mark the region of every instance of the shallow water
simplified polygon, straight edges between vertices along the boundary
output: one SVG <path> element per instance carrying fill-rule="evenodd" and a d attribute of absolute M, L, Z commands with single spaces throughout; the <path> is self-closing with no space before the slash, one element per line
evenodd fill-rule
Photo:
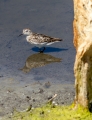
<path fill-rule="evenodd" d="M 68 83 L 74 83 L 73 64 L 74 64 L 75 50 L 73 45 L 73 30 L 72 30 L 72 22 L 73 22 L 73 2 L 72 0 L 16 0 L 16 1 L 8 0 L 2 0 L 2 1 L 0 1 L 0 81 L 1 81 L 1 85 L 3 84 L 3 81 L 5 83 L 5 81 L 7 77 L 8 79 L 13 79 L 13 81 L 15 81 L 14 84 L 18 82 L 20 84 L 16 84 L 16 86 L 22 85 L 21 84 L 27 84 L 32 82 L 41 81 L 41 82 L 49 81 L 53 83 L 66 83 L 67 85 Z M 49 58 L 47 56 L 51 56 L 53 58 L 51 59 L 52 62 L 49 63 L 49 64 L 44 63 L 44 61 L 38 60 L 38 57 L 39 55 L 38 55 L 38 48 L 33 45 L 31 45 L 25 41 L 25 36 L 18 37 L 18 35 L 21 33 L 23 28 L 30 28 L 34 32 L 45 34 L 54 37 L 62 38 L 64 40 L 47 47 L 45 51 L 44 54 L 48 55 L 44 58 L 44 59 L 48 61 Z M 37 54 L 38 56 L 35 58 L 35 60 L 29 62 L 29 64 L 31 64 L 31 66 L 34 64 L 34 61 L 35 61 L 35 64 L 42 64 L 35 67 L 32 67 L 25 73 L 25 71 L 22 70 L 26 63 L 28 58 L 31 57 L 33 59 L 32 57 L 36 54 Z M 54 61 L 52 59 L 57 59 L 57 61 L 54 60 Z M 61 59 L 61 62 L 58 59 Z M 6 84 L 7 84 L 7 81 L 6 81 Z"/>

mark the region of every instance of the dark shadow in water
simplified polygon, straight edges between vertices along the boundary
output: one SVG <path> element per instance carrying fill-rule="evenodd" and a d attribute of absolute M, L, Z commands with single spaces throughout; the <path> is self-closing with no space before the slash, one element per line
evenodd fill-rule
<path fill-rule="evenodd" d="M 46 47 L 45 52 L 44 50 L 45 53 L 52 52 L 56 52 L 65 51 L 69 49 L 61 48 L 50 47 Z M 36 52 L 40 51 L 39 50 L 39 48 L 37 47 L 33 47 L 32 50 Z"/>
<path fill-rule="evenodd" d="M 47 54 L 41 53 L 36 53 L 38 54 L 34 54 L 28 57 L 23 68 L 21 69 L 19 69 L 26 73 L 30 72 L 31 69 L 44 66 L 47 64 L 53 63 L 56 62 L 61 62 L 61 58 L 57 58 Z"/>

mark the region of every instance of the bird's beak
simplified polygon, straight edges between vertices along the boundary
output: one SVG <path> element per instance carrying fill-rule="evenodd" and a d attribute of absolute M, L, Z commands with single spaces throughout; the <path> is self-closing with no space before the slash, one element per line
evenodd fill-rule
<path fill-rule="evenodd" d="M 23 35 L 23 33 L 18 36 L 18 37 Z"/>

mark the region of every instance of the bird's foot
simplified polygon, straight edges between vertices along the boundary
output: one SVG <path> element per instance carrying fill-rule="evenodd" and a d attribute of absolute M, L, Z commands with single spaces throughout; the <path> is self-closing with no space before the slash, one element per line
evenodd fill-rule
<path fill-rule="evenodd" d="M 43 53 L 43 51 L 41 50 L 38 52 Z"/>

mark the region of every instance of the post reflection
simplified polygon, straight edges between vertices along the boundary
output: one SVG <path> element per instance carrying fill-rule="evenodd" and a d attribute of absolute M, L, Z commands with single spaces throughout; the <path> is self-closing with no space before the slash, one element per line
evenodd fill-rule
<path fill-rule="evenodd" d="M 58 58 L 54 57 L 51 55 L 46 54 L 42 53 L 36 53 L 38 54 L 34 54 L 28 57 L 23 68 L 21 70 L 26 73 L 30 72 L 31 69 L 44 66 L 51 63 L 57 62 L 61 62 L 61 58 Z"/>

